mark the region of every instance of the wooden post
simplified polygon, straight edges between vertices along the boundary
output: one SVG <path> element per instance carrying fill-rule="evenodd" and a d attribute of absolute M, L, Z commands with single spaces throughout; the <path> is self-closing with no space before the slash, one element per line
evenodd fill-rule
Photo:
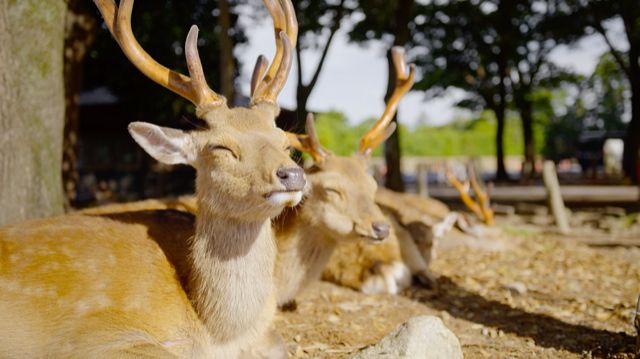
<path fill-rule="evenodd" d="M 544 162 L 543 169 L 543 180 L 546 187 L 548 200 L 557 225 L 559 230 L 562 234 L 568 234 L 570 230 L 568 223 L 567 214 L 560 190 L 560 186 L 555 168 L 555 162 L 548 160 Z"/>
<path fill-rule="evenodd" d="M 426 164 L 418 164 L 417 169 L 417 190 L 420 197 L 425 198 L 429 197 L 428 188 L 428 180 L 427 175 L 428 173 Z"/>

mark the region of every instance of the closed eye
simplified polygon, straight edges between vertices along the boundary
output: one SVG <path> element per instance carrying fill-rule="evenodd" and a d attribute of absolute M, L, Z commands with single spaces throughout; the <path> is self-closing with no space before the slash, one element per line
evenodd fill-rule
<path fill-rule="evenodd" d="M 331 194 L 329 193 L 335 194 L 341 197 L 341 193 L 337 190 L 333 188 L 325 188 L 323 189 L 326 194 Z"/>
<path fill-rule="evenodd" d="M 290 155 L 288 156 L 292 156 L 293 154 L 294 148 L 290 146 L 289 146 L 287 147 L 286 147 L 284 151 Z"/>
<path fill-rule="evenodd" d="M 214 151 L 219 150 L 228 151 L 236 160 L 237 158 L 237 157 L 234 152 L 230 149 L 226 147 L 219 145 L 209 145 L 208 149 L 210 150 L 208 151 Z"/>

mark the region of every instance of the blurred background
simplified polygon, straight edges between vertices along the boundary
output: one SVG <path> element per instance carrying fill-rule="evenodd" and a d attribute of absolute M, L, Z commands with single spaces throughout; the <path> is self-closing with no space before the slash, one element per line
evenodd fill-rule
<path fill-rule="evenodd" d="M 380 184 L 398 191 L 427 191 L 433 197 L 452 200 L 458 197 L 443 176 L 445 162 L 463 179 L 466 162 L 473 161 L 483 180 L 496 182 L 495 194 L 504 202 L 543 201 L 545 196 L 536 196 L 535 186 L 542 186 L 541 172 L 543 159 L 555 160 L 561 184 L 577 186 L 603 185 L 629 189 L 614 199 L 604 190 L 602 201 L 637 207 L 638 192 L 640 129 L 640 4 L 634 0 L 563 0 L 557 1 L 507 0 L 434 1 L 428 0 L 293 0 L 300 28 L 296 59 L 289 80 L 279 99 L 282 111 L 277 123 L 285 130 L 303 133 L 306 112 L 315 112 L 320 141 L 339 156 L 355 152 L 360 136 L 384 113 L 385 99 L 395 87 L 395 75 L 388 51 L 396 44 L 407 50 L 407 61 L 417 64 L 417 80 L 412 91 L 402 100 L 397 115 L 398 131 L 375 152 L 370 171 Z M 128 61 L 111 36 L 92 1 L 49 2 L 30 0 L 11 7 L 4 27 L 0 26 L 0 55 L 14 67 L 0 65 L 0 73 L 14 73 L 22 67 L 35 66 L 20 52 L 32 45 L 42 50 L 51 44 L 50 63 L 36 62 L 43 73 L 64 74 L 55 87 L 62 96 L 38 100 L 38 106 L 52 106 L 64 113 L 64 125 L 32 126 L 27 131 L 64 132 L 63 142 L 53 139 L 45 147 L 40 137 L 38 151 L 63 155 L 61 165 L 52 165 L 45 171 L 35 170 L 46 161 L 36 155 L 29 177 L 46 176 L 48 184 L 34 192 L 51 198 L 32 200 L 36 209 L 2 215 L 4 223 L 36 216 L 44 210 L 50 214 L 100 204 L 193 193 L 195 170 L 185 166 L 165 166 L 148 157 L 134 142 L 125 129 L 131 121 L 144 121 L 175 128 L 192 129 L 199 125 L 192 104 L 149 80 Z M 210 87 L 236 106 L 248 106 L 250 76 L 257 56 L 262 53 L 270 60 L 275 52 L 274 32 L 267 12 L 259 0 L 136 0 L 131 24 L 138 42 L 158 62 L 181 73 L 187 73 L 183 47 L 189 27 L 195 23 L 200 29 L 198 48 Z M 7 77 L 0 85 L 0 102 L 17 103 L 14 116 L 6 110 L 2 116 L 18 123 L 42 123 L 45 114 L 19 110 L 32 104 L 14 100 L 27 90 L 12 95 L 12 84 L 30 85 Z M 19 125 L 6 125 L 2 146 L 3 161 L 5 174 L 26 166 L 11 149 L 25 139 L 7 130 Z M 30 179 L 3 183 L 3 203 L 28 187 Z M 41 24 L 41 34 L 19 34 L 28 21 Z M 500 187 L 534 188 L 511 199 Z M 575 203 L 586 199 L 577 195 Z"/>

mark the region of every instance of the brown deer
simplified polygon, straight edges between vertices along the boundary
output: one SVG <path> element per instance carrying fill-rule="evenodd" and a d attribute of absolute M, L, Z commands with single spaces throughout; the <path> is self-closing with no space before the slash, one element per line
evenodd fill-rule
<path fill-rule="evenodd" d="M 307 119 L 307 135 L 289 134 L 292 147 L 310 154 L 313 160 L 313 166 L 305 170 L 309 184 L 303 200 L 298 206 L 284 211 L 273 224 L 278 239 L 279 257 L 275 267 L 279 282 L 277 295 L 279 304 L 286 308 L 292 308 L 296 294 L 310 282 L 319 279 L 335 248 L 347 242 L 356 247 L 367 247 L 372 243 L 380 243 L 391 234 L 390 222 L 375 203 L 377 183 L 366 171 L 368 160 L 376 146 L 384 142 L 395 129 L 395 123 L 390 122 L 400 100 L 413 85 L 415 65 L 410 65 L 408 75 L 404 58 L 404 49 L 395 46 L 392 51 L 398 79 L 396 88 L 381 119 L 361 139 L 358 153 L 348 157 L 337 156 L 320 145 L 314 127 L 313 118 L 310 114 Z M 352 267 L 342 268 L 343 272 L 355 273 L 360 283 L 356 289 L 372 292 L 381 291 L 366 283 L 383 281 L 389 291 L 395 293 L 398 286 L 408 286 L 411 281 L 411 272 L 403 263 L 397 241 L 391 241 L 387 247 L 386 264 L 372 263 L 359 263 Z"/>
<path fill-rule="evenodd" d="M 271 227 L 271 218 L 276 216 L 286 207 L 299 203 L 306 182 L 303 171 L 289 157 L 289 141 L 284 132 L 274 126 L 279 107 L 275 101 L 288 76 L 297 35 L 297 24 L 290 0 L 263 0 L 274 20 L 277 48 L 274 62 L 264 76 L 257 79 L 250 109 L 229 109 L 224 98 L 212 91 L 205 81 L 197 50 L 197 28 L 193 26 L 187 37 L 185 50 L 190 77 L 178 74 L 160 65 L 144 52 L 134 38 L 130 22 L 133 0 L 121 0 L 119 9 L 113 0 L 95 0 L 113 36 L 132 63 L 149 78 L 193 102 L 198 116 L 206 122 L 206 128 L 185 132 L 144 123 L 131 123 L 129 130 L 135 140 L 155 159 L 168 164 L 187 164 L 196 168 L 197 217 L 178 211 L 148 211 L 95 215 L 69 215 L 29 221 L 0 228 L 0 346 L 3 358 L 252 358 L 256 357 L 287 358 L 284 342 L 271 331 L 275 305 L 273 273 L 277 250 Z M 266 61 L 262 56 L 259 61 L 266 68 Z"/>
<path fill-rule="evenodd" d="M 432 255 L 433 240 L 451 228 L 455 214 L 447 215 L 449 211 L 445 205 L 434 200 L 417 202 L 409 196 L 377 187 L 371 176 L 366 173 L 367 160 L 372 148 L 362 146 L 359 153 L 349 157 L 336 156 L 319 143 L 314 127 L 313 118 L 310 114 L 307 120 L 307 135 L 289 134 L 292 146 L 311 155 L 315 165 L 306 170 L 309 185 L 303 203 L 283 213 L 274 223 L 279 254 L 276 264 L 276 296 L 281 307 L 292 309 L 296 294 L 309 283 L 318 279 L 330 256 L 329 266 L 324 271 L 325 279 L 368 293 L 396 293 L 411 284 L 411 273 L 425 284 L 435 286 L 435 278 L 427 268 Z M 150 200 L 124 204 L 110 205 L 82 211 L 82 213 L 110 213 L 134 210 L 173 208 L 194 213 L 197 206 L 193 197 L 187 196 L 172 200 Z M 395 125 L 384 127 L 393 116 L 397 103 L 390 102 L 384 115 L 374 128 L 383 129 L 376 139 L 372 131 L 366 135 L 375 146 L 383 141 L 392 131 Z M 398 101 L 411 86 L 413 75 L 400 76 L 393 100 Z M 406 74 L 402 48 L 394 48 L 394 57 L 398 74 Z M 419 216 L 405 214 L 407 208 L 421 208 Z M 258 62 L 254 76 L 260 76 L 262 63 Z M 382 214 L 375 202 L 385 207 Z M 395 215 L 398 207 L 403 216 Z M 332 256 L 335 247 L 337 252 Z"/>

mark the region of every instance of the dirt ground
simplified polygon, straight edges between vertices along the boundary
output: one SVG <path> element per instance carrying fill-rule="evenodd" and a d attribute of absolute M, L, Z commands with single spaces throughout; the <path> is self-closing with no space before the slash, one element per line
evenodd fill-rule
<path fill-rule="evenodd" d="M 292 358 L 346 358 L 362 347 L 376 343 L 398 325 L 412 317 L 420 315 L 436 315 L 459 337 L 465 358 L 633 358 L 636 336 L 633 324 L 635 306 L 640 290 L 640 249 L 635 245 L 617 245 L 618 236 L 627 241 L 640 240 L 640 235 L 619 228 L 583 227 L 567 237 L 547 231 L 549 227 L 532 226 L 522 219 L 502 218 L 497 221 L 510 236 L 514 248 L 500 253 L 462 247 L 441 250 L 431 267 L 439 279 L 440 289 L 438 293 L 415 286 L 400 295 L 366 295 L 325 282 L 317 282 L 299 297 L 297 311 L 279 313 L 276 319 L 277 330 L 283 336 Z M 593 246 L 593 238 L 597 238 L 597 245 Z"/>

